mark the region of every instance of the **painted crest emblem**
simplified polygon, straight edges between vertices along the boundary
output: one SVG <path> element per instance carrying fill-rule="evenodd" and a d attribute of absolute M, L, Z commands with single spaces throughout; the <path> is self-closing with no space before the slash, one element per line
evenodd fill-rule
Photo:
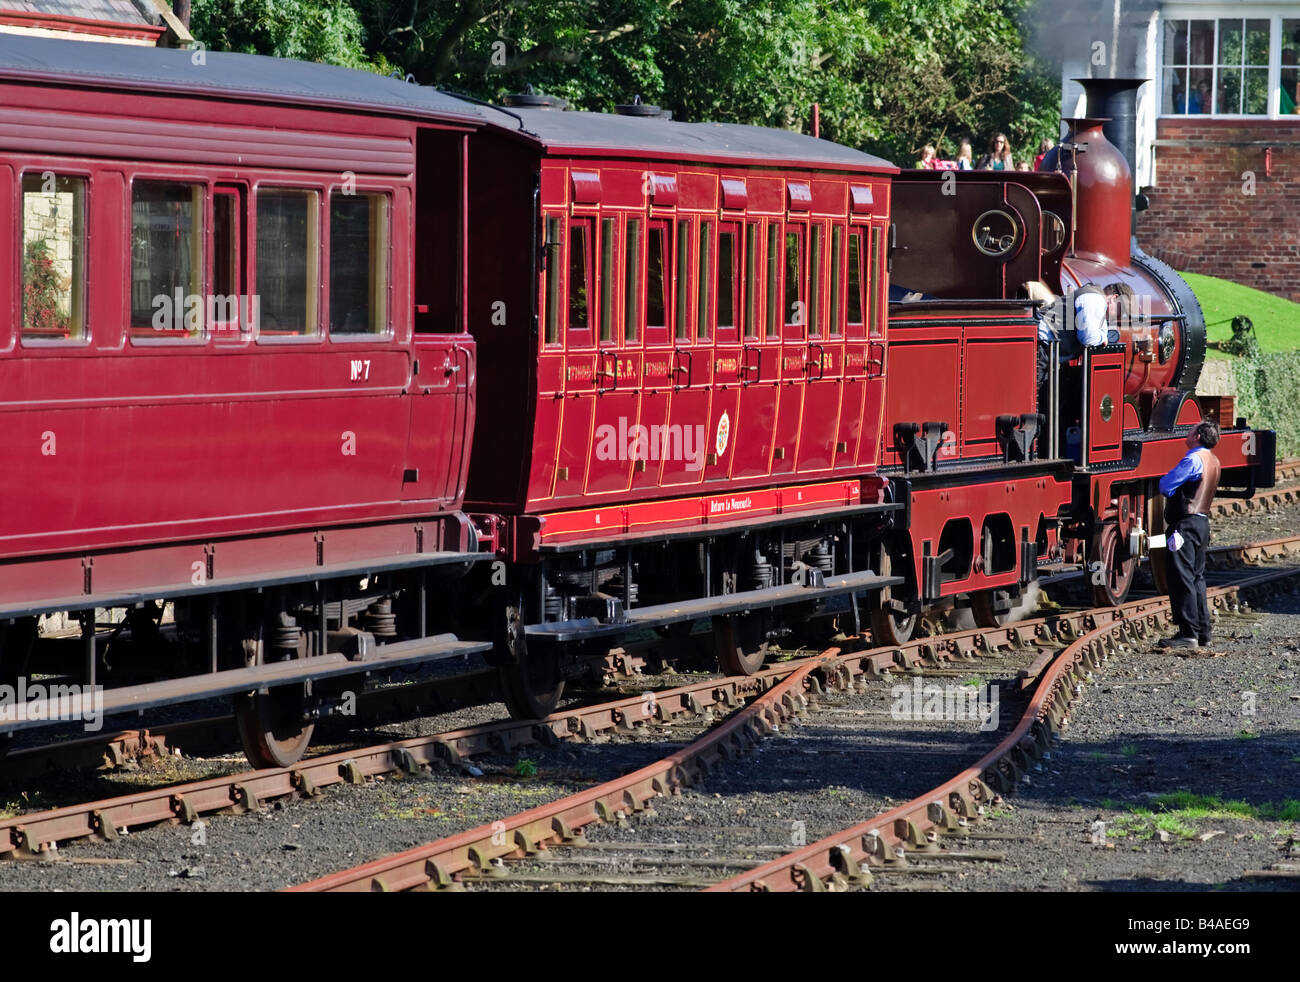
<path fill-rule="evenodd" d="M 729 442 L 730 430 L 730 422 L 728 413 L 724 411 L 719 420 L 716 433 L 715 442 L 715 450 L 720 458 L 725 452 Z"/>

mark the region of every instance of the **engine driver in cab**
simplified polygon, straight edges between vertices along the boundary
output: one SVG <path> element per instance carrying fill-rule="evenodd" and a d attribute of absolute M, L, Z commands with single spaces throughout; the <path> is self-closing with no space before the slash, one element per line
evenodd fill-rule
<path fill-rule="evenodd" d="M 1048 412 L 1047 391 L 1051 341 L 1059 341 L 1059 358 L 1064 364 L 1082 352 L 1084 348 L 1097 346 L 1106 343 L 1108 302 L 1105 291 L 1090 282 L 1063 297 L 1057 297 L 1041 280 L 1024 284 L 1022 291 L 1029 300 L 1043 301 L 1038 316 L 1037 383 L 1039 412 Z"/>
<path fill-rule="evenodd" d="M 1216 422 L 1204 420 L 1192 429 L 1187 436 L 1188 452 L 1160 481 L 1159 490 L 1167 498 L 1165 516 L 1167 535 L 1169 591 L 1173 617 L 1178 628 L 1178 636 L 1160 641 L 1162 647 L 1194 648 L 1209 643 L 1211 632 L 1205 581 L 1206 552 L 1209 539 L 1209 508 L 1219 481 L 1220 464 L 1212 449 L 1219 443 L 1220 431 Z"/>

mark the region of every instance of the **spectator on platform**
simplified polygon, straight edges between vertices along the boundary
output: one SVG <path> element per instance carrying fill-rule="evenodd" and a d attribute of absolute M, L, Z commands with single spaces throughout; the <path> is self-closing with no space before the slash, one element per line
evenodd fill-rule
<path fill-rule="evenodd" d="M 971 142 L 968 138 L 964 137 L 960 139 L 959 148 L 959 152 L 956 161 L 957 169 L 966 171 L 973 170 L 974 166 L 972 161 L 973 149 Z"/>
<path fill-rule="evenodd" d="M 915 169 L 926 169 L 931 170 L 935 169 L 936 153 L 935 147 L 931 144 L 928 144 L 923 147 L 921 154 L 921 159 L 916 162 Z"/>
<path fill-rule="evenodd" d="M 1042 161 L 1050 150 L 1055 146 L 1054 141 L 1049 138 L 1045 138 L 1040 143 L 1037 154 L 1034 159 L 1032 169 L 1036 171 L 1040 168 Z"/>
<path fill-rule="evenodd" d="M 995 133 L 989 145 L 989 151 L 981 159 L 976 168 L 978 170 L 992 170 L 999 171 L 1015 169 L 1015 164 L 1008 140 L 1004 133 Z"/>

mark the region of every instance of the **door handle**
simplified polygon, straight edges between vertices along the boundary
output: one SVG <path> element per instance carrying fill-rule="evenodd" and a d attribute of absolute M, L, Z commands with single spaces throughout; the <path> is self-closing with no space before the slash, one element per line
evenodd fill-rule
<path fill-rule="evenodd" d="M 885 345 L 883 341 L 871 340 L 868 345 L 868 359 L 866 365 L 868 379 L 872 379 L 882 377 L 884 373 Z M 878 345 L 881 353 L 878 359 L 870 357 Z M 872 372 L 872 366 L 878 366 L 878 371 Z"/>
<path fill-rule="evenodd" d="M 617 355 L 613 352 L 601 350 L 597 352 L 597 363 L 596 378 L 598 382 L 598 393 L 617 389 Z M 599 384 L 599 380 L 603 378 L 609 378 L 612 384 L 607 387 Z M 612 369 L 607 372 L 604 368 L 606 356 L 610 359 Z"/>
<path fill-rule="evenodd" d="M 672 371 L 674 378 L 674 391 L 689 386 L 693 375 L 693 349 L 674 348 L 674 365 Z M 676 384 L 676 376 L 682 372 L 687 376 L 685 384 Z M 686 364 L 681 365 L 684 356 Z"/>
<path fill-rule="evenodd" d="M 757 346 L 745 345 L 742 349 L 742 386 L 749 386 L 752 381 L 756 382 L 760 380 L 762 355 L 761 351 Z M 750 355 L 751 351 L 757 356 L 754 363 L 750 365 Z M 753 380 L 745 378 L 751 371 L 755 376 Z"/>
<path fill-rule="evenodd" d="M 808 359 L 805 364 L 805 370 L 810 376 L 811 372 L 811 367 L 814 363 L 811 357 L 811 352 L 815 347 L 819 353 L 815 363 L 818 371 L 817 380 L 821 380 L 824 376 L 825 367 L 824 362 L 825 354 L 823 345 L 810 342 L 808 346 Z"/>

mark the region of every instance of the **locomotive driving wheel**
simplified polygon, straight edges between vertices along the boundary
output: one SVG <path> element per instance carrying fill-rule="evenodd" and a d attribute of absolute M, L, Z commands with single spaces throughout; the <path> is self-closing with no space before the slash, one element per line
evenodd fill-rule
<path fill-rule="evenodd" d="M 1131 588 L 1137 563 L 1135 557 L 1129 552 L 1128 545 L 1117 523 L 1112 521 L 1102 525 L 1094 541 L 1091 560 L 1088 567 L 1094 602 L 1100 606 L 1117 606 L 1125 601 Z"/>
<path fill-rule="evenodd" d="M 994 628 L 1006 625 L 1016 618 L 1017 598 L 1010 589 L 993 588 L 973 592 L 969 595 L 971 611 L 977 626 L 985 628 Z"/>
<path fill-rule="evenodd" d="M 892 586 L 880 591 L 878 605 L 874 605 L 870 611 L 870 621 L 873 647 L 901 645 L 910 640 L 916 632 L 920 618 L 919 612 L 907 613 L 901 602 L 894 600 Z M 879 573 L 883 576 L 890 576 L 893 561 L 888 550 L 882 550 Z"/>
<path fill-rule="evenodd" d="M 495 619 L 497 633 L 494 640 L 499 668 L 499 679 L 502 696 L 512 719 L 541 719 L 554 711 L 564 691 L 565 681 L 559 671 L 558 659 L 551 645 L 528 644 L 526 637 L 526 603 L 522 591 L 498 594 Z"/>

